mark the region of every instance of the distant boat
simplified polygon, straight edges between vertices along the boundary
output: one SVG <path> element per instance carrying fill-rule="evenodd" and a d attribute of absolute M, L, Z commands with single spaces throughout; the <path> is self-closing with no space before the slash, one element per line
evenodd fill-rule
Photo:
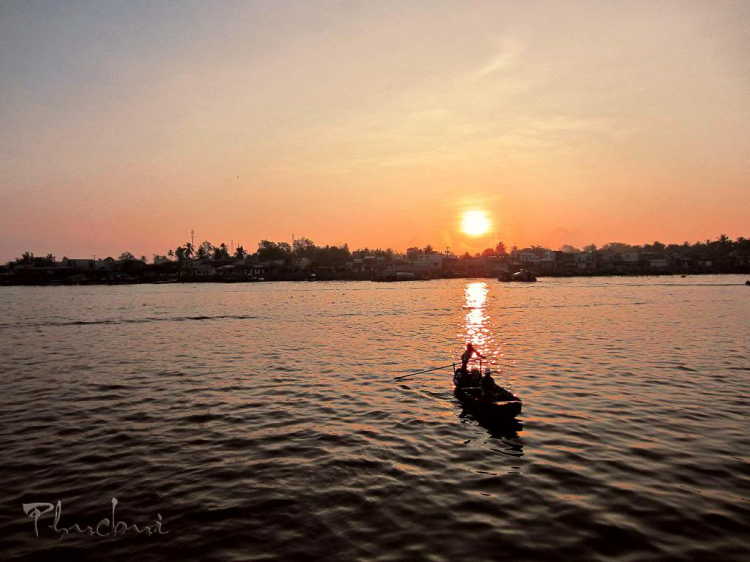
<path fill-rule="evenodd" d="M 537 280 L 536 276 L 529 270 L 522 269 L 516 273 L 512 275 L 510 280 L 516 282 L 536 282 Z"/>
<path fill-rule="evenodd" d="M 385 282 L 410 281 L 418 280 L 416 273 L 412 272 L 390 271 L 387 271 L 376 274 L 372 281 Z"/>

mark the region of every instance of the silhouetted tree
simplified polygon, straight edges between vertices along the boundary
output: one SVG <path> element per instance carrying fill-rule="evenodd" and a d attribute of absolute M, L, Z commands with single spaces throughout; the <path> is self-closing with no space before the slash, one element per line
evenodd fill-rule
<path fill-rule="evenodd" d="M 406 253 L 407 259 L 410 261 L 416 261 L 418 255 L 421 255 L 424 251 L 416 247 L 409 247 L 411 248 L 407 248 Z"/>
<path fill-rule="evenodd" d="M 204 241 L 199 245 L 197 252 L 197 259 L 209 259 L 213 257 L 215 253 L 215 248 L 212 243 L 208 241 Z"/>
<path fill-rule="evenodd" d="M 611 243 L 604 244 L 601 249 L 617 253 L 627 252 L 631 250 L 633 246 L 624 243 L 614 242 L 609 242 Z"/>
<path fill-rule="evenodd" d="M 315 259 L 316 264 L 322 266 L 331 266 L 342 265 L 352 258 L 350 253 L 347 244 L 343 246 L 327 246 L 317 249 Z"/>
<path fill-rule="evenodd" d="M 314 243 L 313 241 L 308 238 L 303 237 L 294 240 L 293 247 L 293 251 L 295 258 L 299 259 L 304 258 L 314 260 L 319 249 Z"/>
<path fill-rule="evenodd" d="M 136 261 L 136 259 L 134 255 L 130 252 L 125 251 L 121 254 L 117 260 L 121 262 Z"/>
<path fill-rule="evenodd" d="M 218 247 L 214 249 L 213 258 L 216 260 L 225 260 L 230 258 L 229 249 L 225 243 L 221 243 Z"/>
<path fill-rule="evenodd" d="M 246 257 L 247 253 L 241 245 L 238 245 L 238 246 L 235 251 L 234 257 L 237 259 L 243 259 Z"/>
<path fill-rule="evenodd" d="M 664 251 L 666 247 L 662 242 L 655 241 L 651 244 L 645 244 L 643 247 L 643 251 L 649 253 L 655 253 L 660 254 Z"/>
<path fill-rule="evenodd" d="M 385 257 L 386 263 L 399 255 L 391 249 L 389 248 L 385 250 L 381 249 L 375 249 L 363 248 L 361 249 L 356 249 L 350 253 L 351 258 L 361 258 L 368 256 Z M 343 246 L 348 252 L 348 245 Z M 417 250 L 417 254 L 422 253 L 422 250 Z"/>
<path fill-rule="evenodd" d="M 16 258 L 15 262 L 16 264 L 25 265 L 30 265 L 33 263 L 34 255 L 32 252 L 24 252 L 20 258 Z"/>
<path fill-rule="evenodd" d="M 268 240 L 262 240 L 259 244 L 257 254 L 258 259 L 261 261 L 272 261 L 283 260 L 287 263 L 291 256 L 291 246 L 287 243 L 283 242 L 279 243 L 275 243 Z"/>

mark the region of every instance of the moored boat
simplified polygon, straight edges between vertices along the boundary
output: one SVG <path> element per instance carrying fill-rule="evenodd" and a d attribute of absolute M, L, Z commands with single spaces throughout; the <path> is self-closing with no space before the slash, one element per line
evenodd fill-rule
<path fill-rule="evenodd" d="M 521 269 L 521 270 L 511 276 L 511 281 L 522 282 L 536 282 L 537 279 L 533 272 L 525 269 Z"/>

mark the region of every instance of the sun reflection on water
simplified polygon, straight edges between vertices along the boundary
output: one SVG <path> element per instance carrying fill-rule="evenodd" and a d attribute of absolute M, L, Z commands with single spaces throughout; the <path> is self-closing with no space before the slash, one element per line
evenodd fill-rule
<path fill-rule="evenodd" d="M 499 351 L 495 343 L 494 330 L 488 308 L 489 287 L 486 282 L 470 282 L 465 289 L 465 303 L 464 307 L 466 311 L 463 337 L 466 342 L 471 342 L 484 355 L 488 358 L 498 359 Z"/>

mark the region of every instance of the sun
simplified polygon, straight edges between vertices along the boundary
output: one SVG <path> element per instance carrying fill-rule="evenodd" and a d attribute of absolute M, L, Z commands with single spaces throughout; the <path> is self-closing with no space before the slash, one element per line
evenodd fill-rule
<path fill-rule="evenodd" d="M 468 211 L 464 213 L 462 224 L 462 228 L 463 232 L 471 236 L 479 236 L 488 232 L 491 225 L 489 219 L 484 211 Z"/>

